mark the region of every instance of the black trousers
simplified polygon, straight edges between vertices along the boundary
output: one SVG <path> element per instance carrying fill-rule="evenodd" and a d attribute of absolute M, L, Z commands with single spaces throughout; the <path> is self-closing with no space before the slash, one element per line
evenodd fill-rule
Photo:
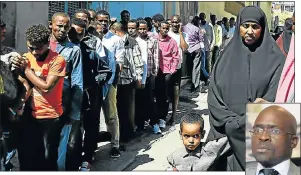
<path fill-rule="evenodd" d="M 135 119 L 137 127 L 140 129 L 144 128 L 144 121 L 150 119 L 150 123 L 151 125 L 158 124 L 159 120 L 156 109 L 155 87 L 155 76 L 151 75 L 146 79 L 145 89 L 137 89 L 136 92 L 136 106 L 135 111 L 136 111 L 135 115 Z"/>
<path fill-rule="evenodd" d="M 18 153 L 20 165 L 20 170 L 25 171 L 56 171 L 57 169 L 58 146 L 59 146 L 60 133 L 62 126 L 59 118 L 51 119 L 36 119 L 30 116 L 25 117 L 21 120 L 20 136 L 18 147 Z"/>
<path fill-rule="evenodd" d="M 219 56 L 220 48 L 218 46 L 214 46 L 212 55 L 211 66 L 211 73 L 213 68 L 215 64 L 215 63 L 217 60 Z"/>
<path fill-rule="evenodd" d="M 117 92 L 117 108 L 120 125 L 120 141 L 125 142 L 129 141 L 130 137 L 133 135 L 135 127 L 135 94 L 136 90 L 135 87 L 135 83 L 129 83 L 131 84 L 122 85 L 118 85 Z"/>
<path fill-rule="evenodd" d="M 168 112 L 169 106 L 169 102 L 171 102 L 172 96 L 172 89 L 173 85 L 172 80 L 172 74 L 164 74 L 160 69 L 158 73 L 158 74 L 155 81 L 156 81 L 156 103 L 158 114 L 159 119 L 161 119 L 166 120 L 166 119 Z"/>
<path fill-rule="evenodd" d="M 96 85 L 91 88 L 85 91 L 84 90 L 83 101 L 83 107 L 82 111 L 83 117 L 83 127 L 85 131 L 84 143 L 83 150 L 84 154 L 83 161 L 87 161 L 91 163 L 93 155 L 94 152 L 97 148 L 97 138 L 99 130 L 99 124 L 101 107 L 103 99 L 102 98 L 102 90 L 101 86 L 97 85 Z"/>

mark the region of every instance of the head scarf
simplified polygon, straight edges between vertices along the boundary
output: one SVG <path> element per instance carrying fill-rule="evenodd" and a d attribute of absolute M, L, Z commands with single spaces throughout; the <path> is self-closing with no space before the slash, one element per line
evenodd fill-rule
<path fill-rule="evenodd" d="M 222 137 L 227 136 L 237 161 L 243 171 L 245 168 L 245 124 L 246 104 L 250 102 L 254 102 L 256 98 L 262 98 L 268 101 L 274 102 L 278 85 L 285 58 L 268 31 L 268 27 L 266 17 L 264 13 L 260 8 L 253 6 L 248 6 L 241 9 L 237 17 L 236 29 L 232 39 L 226 47 L 224 51 L 218 59 L 214 67 L 212 72 L 208 95 L 208 106 L 210 117 L 209 116 L 211 128 L 208 136 L 207 141 L 214 140 Z M 240 25 L 247 21 L 257 22 L 262 28 L 261 36 L 258 41 L 251 46 L 244 45 L 240 32 Z"/>

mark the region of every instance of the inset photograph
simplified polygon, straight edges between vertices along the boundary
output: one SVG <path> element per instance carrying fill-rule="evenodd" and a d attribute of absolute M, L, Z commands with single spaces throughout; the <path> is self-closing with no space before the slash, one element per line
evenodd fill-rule
<path fill-rule="evenodd" d="M 300 152 L 300 104 L 258 104 L 247 104 L 246 133 L 246 175 L 300 175 L 300 163 L 301 165 Z"/>

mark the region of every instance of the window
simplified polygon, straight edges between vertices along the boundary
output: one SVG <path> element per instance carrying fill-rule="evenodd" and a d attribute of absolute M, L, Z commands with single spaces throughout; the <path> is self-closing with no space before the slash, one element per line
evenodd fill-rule
<path fill-rule="evenodd" d="M 88 2 L 72 1 L 67 1 L 69 2 L 61 1 L 50 1 L 49 4 L 49 9 L 48 18 L 50 21 L 54 13 L 59 12 L 66 12 L 67 9 L 67 11 L 69 16 L 72 18 L 76 10 L 79 9 L 86 8 L 86 3 Z"/>
<path fill-rule="evenodd" d="M 65 2 L 61 1 L 50 1 L 49 4 L 48 21 L 49 19 L 50 21 L 54 13 L 55 14 L 57 12 L 65 12 Z"/>

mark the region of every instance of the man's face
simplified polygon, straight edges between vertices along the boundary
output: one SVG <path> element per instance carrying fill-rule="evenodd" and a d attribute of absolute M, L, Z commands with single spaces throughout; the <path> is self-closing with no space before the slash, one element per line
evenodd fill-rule
<path fill-rule="evenodd" d="M 143 38 L 147 36 L 147 30 L 148 32 L 147 25 L 148 24 L 139 24 L 139 26 L 138 31 L 141 37 Z"/>
<path fill-rule="evenodd" d="M 39 60 L 43 54 L 47 53 L 45 52 L 49 50 L 49 44 L 37 43 L 31 44 L 28 40 L 27 42 L 27 46 L 28 50 L 35 58 Z"/>
<path fill-rule="evenodd" d="M 127 23 L 130 19 L 130 14 L 128 13 L 122 13 L 121 16 L 121 20 Z"/>
<path fill-rule="evenodd" d="M 246 22 L 240 25 L 240 34 L 243 40 L 247 45 L 251 45 L 253 44 L 260 38 L 261 34 L 262 28 L 259 24 L 252 22 Z"/>
<path fill-rule="evenodd" d="M 201 127 L 200 123 L 192 123 L 194 124 L 187 123 L 183 123 L 182 128 L 181 134 L 181 138 L 183 141 L 184 146 L 189 150 L 193 151 L 194 150 L 198 147 L 203 136 L 201 135 L 204 135 L 200 132 L 204 130 Z"/>
<path fill-rule="evenodd" d="M 179 32 L 180 24 L 180 19 L 177 17 L 173 17 L 172 20 L 172 29 L 174 33 L 178 33 Z"/>
<path fill-rule="evenodd" d="M 54 36 L 58 41 L 62 41 L 65 40 L 70 29 L 70 22 L 68 17 L 58 16 L 57 16 L 52 23 L 52 33 Z"/>
<path fill-rule="evenodd" d="M 96 17 L 97 21 L 101 24 L 103 32 L 104 33 L 106 33 L 108 31 L 109 23 L 109 16 L 107 15 L 99 15 L 97 16 Z"/>
<path fill-rule="evenodd" d="M 264 129 L 263 133 L 255 135 L 253 134 L 251 138 L 252 142 L 252 152 L 257 161 L 263 165 L 267 167 L 271 167 L 291 157 L 292 150 L 296 145 L 297 141 L 293 142 L 293 140 L 298 138 L 286 133 L 292 133 L 292 127 L 291 122 L 285 119 L 285 116 L 279 116 L 283 113 L 275 112 L 260 113 L 253 126 L 253 130 L 258 129 Z M 280 135 L 272 135 L 267 132 L 268 129 L 274 129 L 282 131 Z"/>
<path fill-rule="evenodd" d="M 71 27 L 71 29 L 69 33 L 69 39 L 74 43 L 78 43 L 82 40 L 85 35 L 85 29 L 77 25 L 72 24 Z"/>
<path fill-rule="evenodd" d="M 128 32 L 131 37 L 133 37 L 137 35 L 137 28 L 136 23 L 134 23 L 130 22 L 129 24 L 128 22 Z"/>
<path fill-rule="evenodd" d="M 76 13 L 75 16 L 75 18 L 81 19 L 85 22 L 87 27 L 86 28 L 89 26 L 89 16 L 85 13 Z"/>
<path fill-rule="evenodd" d="M 5 26 L 1 26 L 0 29 L 0 41 L 2 42 L 5 38 L 6 31 L 6 27 Z"/>
<path fill-rule="evenodd" d="M 160 33 L 162 37 L 166 37 L 168 35 L 169 29 L 169 24 L 166 24 L 162 23 L 160 29 Z"/>

